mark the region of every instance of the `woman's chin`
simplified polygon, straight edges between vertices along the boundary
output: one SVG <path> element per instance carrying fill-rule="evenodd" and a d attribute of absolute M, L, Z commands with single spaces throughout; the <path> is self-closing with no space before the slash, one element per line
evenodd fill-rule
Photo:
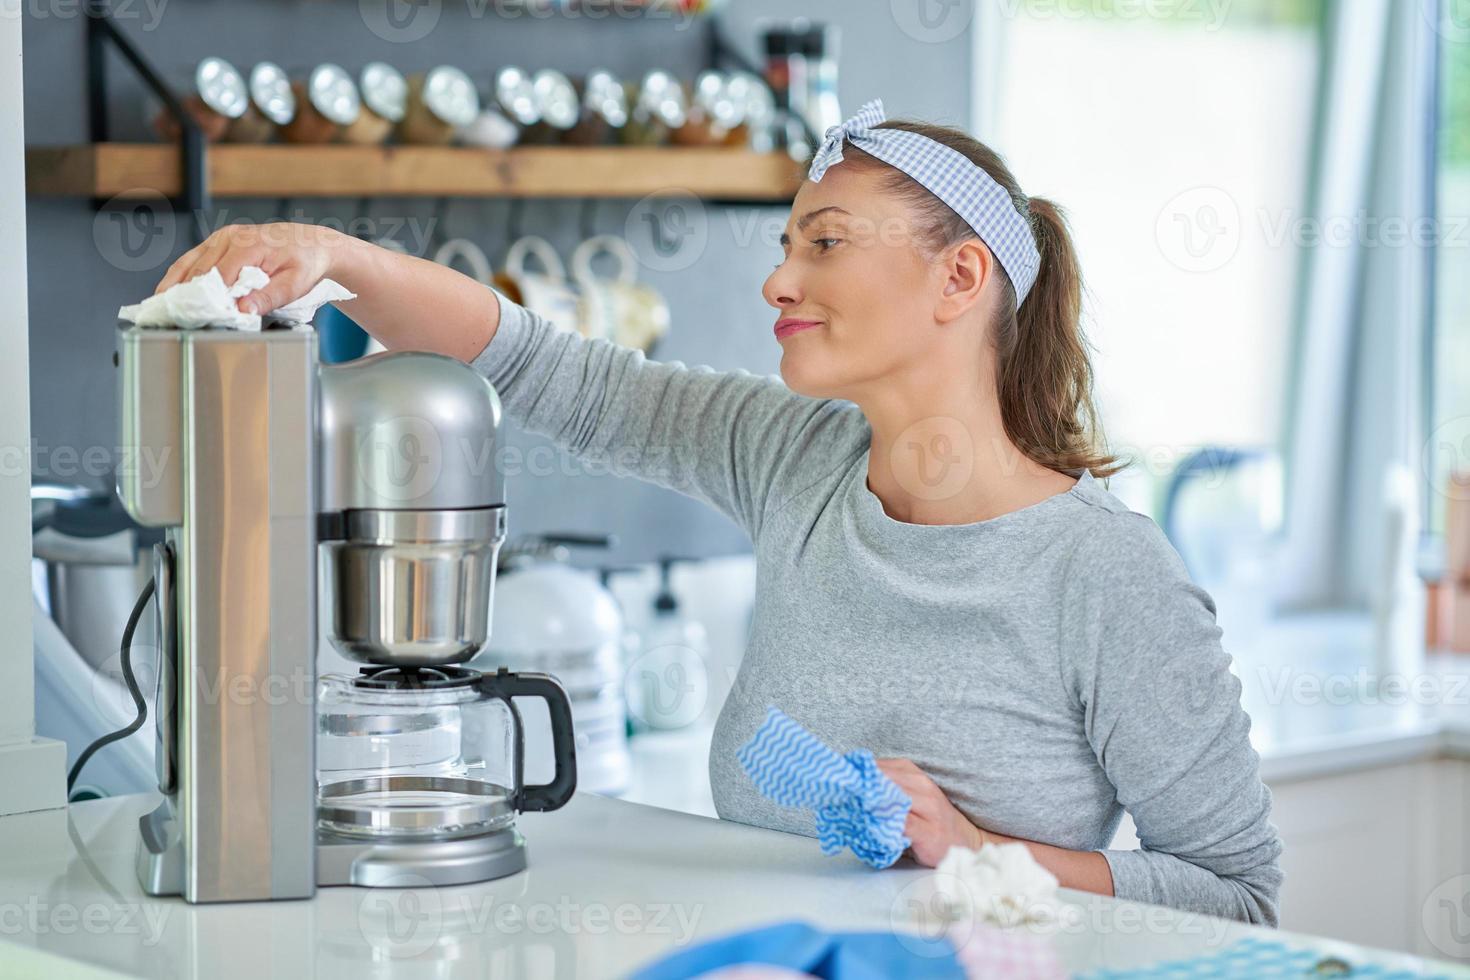
<path fill-rule="evenodd" d="M 788 351 L 781 360 L 779 371 L 783 381 L 790 390 L 805 397 L 818 398 L 834 397 L 832 379 L 825 373 L 814 369 L 811 358 L 793 354 Z"/>

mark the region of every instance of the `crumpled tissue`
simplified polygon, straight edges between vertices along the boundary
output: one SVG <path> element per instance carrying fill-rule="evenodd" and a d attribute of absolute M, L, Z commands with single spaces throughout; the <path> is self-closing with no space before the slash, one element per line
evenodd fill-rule
<path fill-rule="evenodd" d="M 188 281 L 179 283 L 136 304 L 120 307 L 118 318 L 145 328 L 197 329 L 211 327 L 250 331 L 261 330 L 262 315 L 244 313 L 238 309 L 236 300 L 269 284 L 270 277 L 259 267 L 243 266 L 233 286 L 226 286 L 217 267 Z M 271 318 L 300 323 L 309 323 L 319 308 L 327 303 L 353 299 L 357 296 L 332 279 L 324 279 L 302 297 L 271 312 Z"/>
<path fill-rule="evenodd" d="M 911 804 L 910 798 L 877 767 L 873 753 L 863 748 L 841 755 L 774 706 L 770 706 L 765 720 L 750 741 L 738 750 L 737 758 L 758 789 L 766 797 L 783 806 L 813 809 L 817 834 L 822 852 L 830 856 L 847 847 L 870 866 L 883 869 L 895 863 L 911 842 L 903 832 Z"/>
<path fill-rule="evenodd" d="M 1004 927 L 1029 922 L 1049 922 L 1057 919 L 1062 909 L 1058 896 L 1058 880 L 1035 860 L 1029 849 L 1022 843 L 985 843 L 980 850 L 952 846 L 935 870 L 933 884 L 938 902 L 950 918 L 989 920 Z"/>

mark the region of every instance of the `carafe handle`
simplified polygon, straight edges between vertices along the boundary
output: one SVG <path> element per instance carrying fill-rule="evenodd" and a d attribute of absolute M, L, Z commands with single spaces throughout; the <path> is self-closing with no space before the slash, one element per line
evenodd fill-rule
<path fill-rule="evenodd" d="M 554 775 L 550 783 L 520 786 L 514 804 L 516 810 L 522 812 L 557 810 L 572 797 L 577 782 L 573 720 L 570 702 L 563 687 L 550 675 L 532 672 L 515 673 L 501 667 L 495 674 L 484 674 L 481 679 L 481 689 L 487 693 L 507 700 L 514 697 L 540 697 L 547 703 L 553 737 Z M 516 782 L 521 783 L 520 767 L 524 759 L 517 758 Z M 519 730 L 515 735 L 518 747 L 522 743 Z"/>

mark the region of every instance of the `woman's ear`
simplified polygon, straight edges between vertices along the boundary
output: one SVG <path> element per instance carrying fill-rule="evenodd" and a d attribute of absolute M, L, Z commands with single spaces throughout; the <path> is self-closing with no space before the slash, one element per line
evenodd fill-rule
<path fill-rule="evenodd" d="M 980 302 L 983 287 L 995 272 L 995 260 L 985 245 L 977 239 L 968 239 L 946 250 L 940 258 L 942 292 L 934 314 L 940 323 L 950 322 L 958 318 Z"/>

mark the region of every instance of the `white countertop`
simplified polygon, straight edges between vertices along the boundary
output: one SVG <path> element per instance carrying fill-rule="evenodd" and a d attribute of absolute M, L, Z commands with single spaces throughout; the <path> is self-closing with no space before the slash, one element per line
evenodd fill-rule
<path fill-rule="evenodd" d="M 529 870 L 497 881 L 444 889 L 323 889 L 310 901 L 201 906 L 142 896 L 135 879 L 136 818 L 157 802 L 148 796 L 121 797 L 0 819 L 0 975 L 54 975 L 61 956 L 70 974 L 98 968 L 128 975 L 219 978 L 298 977 L 617 977 L 675 949 L 728 932 L 800 917 L 825 928 L 916 931 L 909 902 L 926 871 L 907 863 L 876 873 L 849 856 L 823 857 L 814 840 L 581 793 L 556 813 L 523 815 L 520 824 L 530 847 Z M 1072 892 L 1063 893 L 1083 909 L 1079 924 L 1039 931 L 1069 969 L 1130 967 L 1207 953 L 1253 935 L 1305 946 L 1358 963 L 1470 977 L 1470 971 L 1394 954 Z"/>

